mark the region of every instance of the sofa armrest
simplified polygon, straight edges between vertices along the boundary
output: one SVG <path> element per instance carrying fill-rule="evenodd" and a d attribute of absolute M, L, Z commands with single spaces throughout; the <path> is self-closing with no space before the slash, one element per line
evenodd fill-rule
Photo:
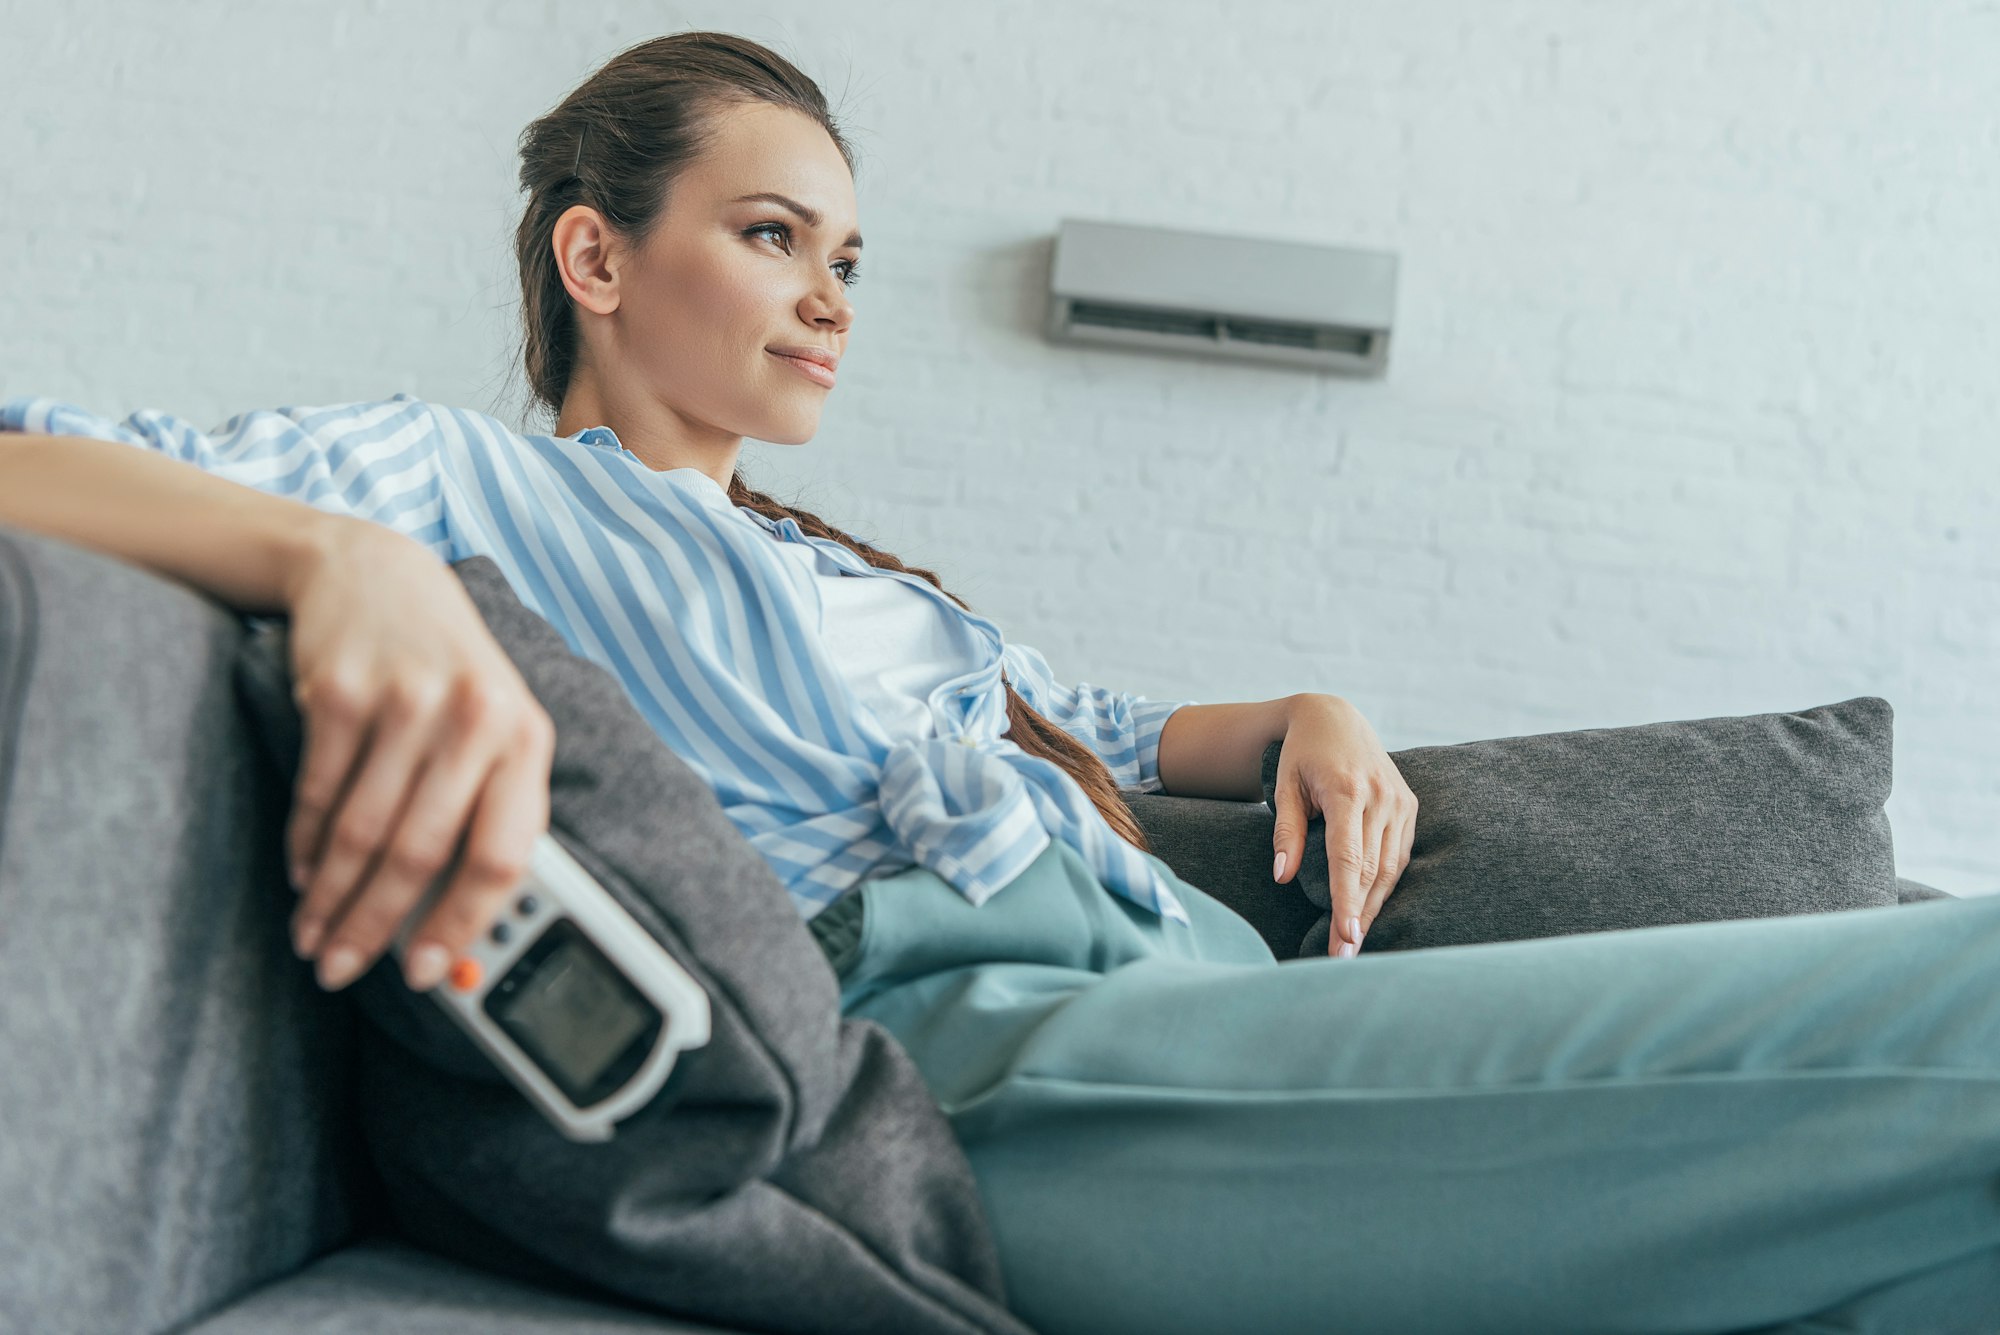
<path fill-rule="evenodd" d="M 352 1034 L 342 998 L 321 993 L 288 948 L 281 831 L 288 800 L 246 727 L 232 681 L 241 623 L 225 605 L 139 565 L 36 532 L 0 523 L 0 994 L 9 998 L 0 1015 L 0 1199 L 0 1327 L 25 1330 L 161 1330 L 339 1244 L 357 1224 L 359 1147 L 350 1134 L 345 1056 Z"/>
<path fill-rule="evenodd" d="M 184 1331 L 182 1335 L 347 1335 L 356 1331 L 395 1335 L 733 1335 L 729 1328 L 694 1322 L 514 1281 L 437 1256 L 394 1239 L 377 1236 L 335 1252 L 296 1273 L 253 1292 Z"/>

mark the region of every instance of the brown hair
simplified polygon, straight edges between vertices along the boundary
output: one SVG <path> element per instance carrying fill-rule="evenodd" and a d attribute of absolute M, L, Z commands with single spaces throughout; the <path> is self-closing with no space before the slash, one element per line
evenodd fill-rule
<path fill-rule="evenodd" d="M 799 111 L 824 127 L 853 173 L 854 157 L 816 84 L 788 61 L 757 43 L 728 34 L 696 30 L 651 39 L 617 54 L 521 134 L 519 184 L 530 195 L 514 237 L 523 291 L 523 362 L 534 399 L 557 416 L 576 365 L 577 329 L 570 299 L 557 267 L 552 240 L 555 221 L 579 202 L 595 208 L 631 245 L 641 244 L 658 221 L 672 182 L 712 143 L 711 115 L 733 104 L 762 102 Z M 1010 739 L 1025 752 L 1051 761 L 1068 773 L 1121 838 L 1150 853 L 1150 845 L 1097 753 L 1029 706 L 1003 673 Z M 895 555 L 857 540 L 813 514 L 748 487 L 739 465 L 727 488 L 731 500 L 775 520 L 790 516 L 806 534 L 839 542 L 876 568 L 905 572 L 930 582 L 960 607 L 971 610 L 927 569 L 907 566 Z"/>

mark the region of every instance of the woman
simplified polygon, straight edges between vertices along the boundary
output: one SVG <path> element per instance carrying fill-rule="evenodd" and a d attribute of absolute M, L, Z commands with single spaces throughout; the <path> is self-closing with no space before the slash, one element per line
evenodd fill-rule
<path fill-rule="evenodd" d="M 1327 816 L 1348 956 L 1408 861 L 1416 801 L 1359 713 L 1331 696 L 1205 707 L 1056 682 L 1045 660 L 888 553 L 749 488 L 735 468 L 743 437 L 800 444 L 814 428 L 838 358 L 848 343 L 859 249 L 849 152 L 812 81 L 764 47 L 721 34 L 688 32 L 621 53 L 522 135 L 525 367 L 555 433 L 524 436 L 486 416 L 410 399 L 244 414 L 209 435 L 155 412 L 114 424 L 48 398 L 7 402 L 0 465 L 0 519 L 95 545 L 194 583 L 249 614 L 288 612 L 308 740 L 288 842 L 301 891 L 297 946 L 333 988 L 372 965 L 437 873 L 452 874 L 406 965 L 419 989 L 492 921 L 547 819 L 552 727 L 442 561 L 492 554 L 524 601 L 612 671 L 782 876 L 842 978 L 842 1011 L 879 1020 L 909 1049 L 967 1149 L 1001 1249 L 1011 1305 L 1039 1330 L 1722 1331 L 1826 1314 L 1817 1329 L 1989 1330 L 2000 1324 L 1999 902 L 1969 900 L 1772 920 L 1730 921 L 1279 967 L 1255 930 L 1150 854 L 1116 787 L 1254 799 L 1262 748 L 1283 738 L 1274 878 L 1296 873 L 1308 819 Z"/>

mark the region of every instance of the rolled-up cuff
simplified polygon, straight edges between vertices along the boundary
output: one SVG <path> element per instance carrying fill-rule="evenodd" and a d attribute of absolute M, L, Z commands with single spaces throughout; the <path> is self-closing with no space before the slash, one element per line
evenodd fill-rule
<path fill-rule="evenodd" d="M 1177 709 L 1196 701 L 1155 701 L 1143 699 L 1134 700 L 1131 706 L 1139 773 L 1138 791 L 1144 793 L 1163 792 L 1163 784 L 1159 774 L 1159 745 L 1166 721 Z"/>

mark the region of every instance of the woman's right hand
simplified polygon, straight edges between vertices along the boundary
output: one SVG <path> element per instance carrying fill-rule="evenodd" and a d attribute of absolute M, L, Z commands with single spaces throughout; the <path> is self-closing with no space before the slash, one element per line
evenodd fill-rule
<path fill-rule="evenodd" d="M 555 729 L 451 569 L 414 540 L 372 521 L 341 518 L 321 550 L 288 584 L 292 670 L 305 736 L 294 804 L 286 834 L 287 858 L 302 896 L 292 923 L 298 955 L 317 960 L 320 985 L 334 991 L 366 971 L 392 942 L 413 908 L 449 865 L 453 878 L 409 939 L 404 978 L 417 991 L 436 985 L 453 959 L 487 930 L 528 871 L 533 840 L 547 829 Z"/>

